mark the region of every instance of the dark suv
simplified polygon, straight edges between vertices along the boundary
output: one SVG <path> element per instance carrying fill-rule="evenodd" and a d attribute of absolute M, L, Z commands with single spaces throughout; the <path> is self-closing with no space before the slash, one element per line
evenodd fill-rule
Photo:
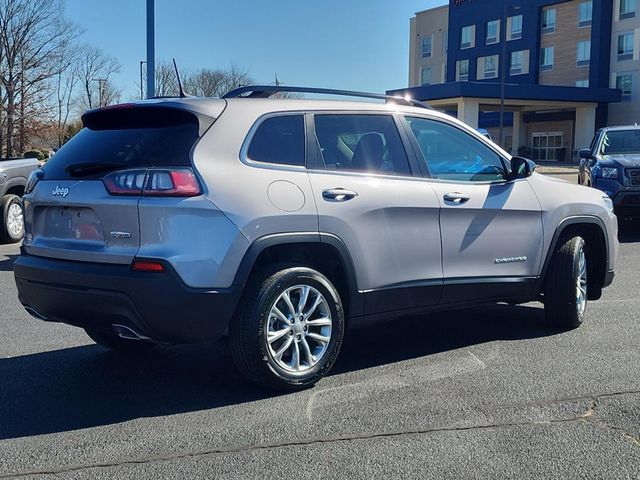
<path fill-rule="evenodd" d="M 621 219 L 640 218 L 640 126 L 609 127 L 598 130 L 589 149 L 579 150 L 580 159 L 579 184 L 596 188 L 607 194 L 613 201 L 616 214 Z"/>

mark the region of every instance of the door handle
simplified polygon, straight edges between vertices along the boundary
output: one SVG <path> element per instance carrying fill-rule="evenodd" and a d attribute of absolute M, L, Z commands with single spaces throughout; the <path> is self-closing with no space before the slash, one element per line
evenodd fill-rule
<path fill-rule="evenodd" d="M 470 197 L 464 194 L 456 192 L 452 192 L 454 193 L 449 193 L 445 194 L 443 198 L 444 198 L 445 201 L 454 203 L 459 204 L 463 204 L 470 200 Z"/>
<path fill-rule="evenodd" d="M 348 190 L 341 188 L 333 188 L 335 189 L 330 189 L 322 191 L 322 195 L 324 199 L 329 200 L 340 202 L 346 201 L 354 198 L 358 195 L 356 192 Z"/>

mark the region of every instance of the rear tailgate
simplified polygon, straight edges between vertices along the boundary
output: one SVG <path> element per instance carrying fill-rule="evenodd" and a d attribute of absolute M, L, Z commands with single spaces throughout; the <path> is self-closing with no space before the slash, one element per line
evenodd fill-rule
<path fill-rule="evenodd" d="M 25 230 L 24 251 L 28 254 L 68 260 L 123 264 L 129 264 L 140 248 L 139 216 L 138 206 L 143 188 L 152 169 L 191 168 L 191 151 L 204 129 L 213 122 L 213 118 L 182 109 L 158 105 L 125 105 L 89 112 L 83 116 L 84 128 L 64 146 L 43 168 L 42 178 L 25 198 Z M 115 176 L 117 180 L 107 185 L 104 179 Z"/>

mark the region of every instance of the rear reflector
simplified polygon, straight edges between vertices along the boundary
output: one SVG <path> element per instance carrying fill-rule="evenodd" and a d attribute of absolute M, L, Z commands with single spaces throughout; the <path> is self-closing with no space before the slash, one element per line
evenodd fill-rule
<path fill-rule="evenodd" d="M 164 267 L 162 263 L 148 260 L 134 260 L 132 264 L 132 270 L 136 271 L 145 272 L 150 272 L 159 273 L 164 272 Z"/>
<path fill-rule="evenodd" d="M 200 195 L 201 191 L 199 183 L 192 170 L 188 168 L 153 168 L 145 170 L 140 169 L 116 171 L 104 177 L 103 182 L 109 193 L 113 195 L 173 196 L 178 197 L 191 197 Z"/>

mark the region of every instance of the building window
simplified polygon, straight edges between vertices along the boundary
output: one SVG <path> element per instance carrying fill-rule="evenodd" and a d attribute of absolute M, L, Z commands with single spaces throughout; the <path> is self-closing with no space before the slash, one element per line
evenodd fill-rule
<path fill-rule="evenodd" d="M 515 51 L 511 53 L 510 64 L 510 75 L 520 75 L 529 73 L 529 50 L 524 50 L 520 51 Z"/>
<path fill-rule="evenodd" d="M 556 8 L 550 8 L 543 10 L 542 15 L 542 33 L 546 34 L 555 32 L 556 26 Z"/>
<path fill-rule="evenodd" d="M 469 59 L 461 60 L 456 62 L 456 80 L 461 82 L 469 80 Z"/>
<path fill-rule="evenodd" d="M 448 32 L 443 30 L 442 35 L 443 55 L 446 55 L 448 52 Z"/>
<path fill-rule="evenodd" d="M 507 40 L 516 40 L 522 38 L 523 26 L 523 16 L 521 13 L 520 15 L 509 17 L 507 21 L 508 25 L 508 31 Z"/>
<path fill-rule="evenodd" d="M 622 91 L 622 101 L 630 101 L 632 97 L 633 91 L 633 75 L 629 73 L 625 73 L 621 74 L 617 74 L 616 79 L 616 87 Z"/>
<path fill-rule="evenodd" d="M 636 9 L 636 0 L 620 0 L 620 20 L 624 19 L 631 18 L 635 17 Z"/>
<path fill-rule="evenodd" d="M 430 85 L 432 82 L 432 71 L 430 67 L 423 67 L 421 71 L 421 85 Z"/>
<path fill-rule="evenodd" d="M 472 26 L 467 26 L 462 28 L 461 33 L 461 49 L 472 48 L 475 46 L 475 25 L 470 25 Z"/>
<path fill-rule="evenodd" d="M 485 43 L 488 45 L 490 44 L 494 44 L 499 42 L 500 32 L 500 20 L 495 20 L 487 22 L 486 35 L 486 39 Z"/>
<path fill-rule="evenodd" d="M 588 88 L 589 86 L 589 80 L 577 80 L 576 83 L 576 87 L 581 88 Z"/>
<path fill-rule="evenodd" d="M 493 56 L 478 57 L 478 79 L 492 79 L 498 77 L 498 73 L 499 55 L 491 55 Z"/>
<path fill-rule="evenodd" d="M 553 70 L 554 60 L 554 46 L 550 47 L 545 47 L 541 48 L 540 71 Z"/>
<path fill-rule="evenodd" d="M 593 4 L 592 0 L 582 1 L 579 5 L 579 26 L 580 28 L 592 26 L 592 14 Z"/>
<path fill-rule="evenodd" d="M 628 60 L 633 58 L 634 50 L 634 33 L 630 31 L 629 33 L 625 33 L 618 36 L 618 60 Z"/>
<path fill-rule="evenodd" d="M 422 37 L 421 51 L 422 55 L 423 58 L 427 58 L 432 56 L 432 46 L 433 42 L 431 34 L 430 36 L 426 36 Z"/>
<path fill-rule="evenodd" d="M 560 152 L 564 150 L 563 143 L 563 134 L 560 132 L 546 133 L 532 133 L 532 140 L 533 160 L 560 160 Z"/>
<path fill-rule="evenodd" d="M 577 66 L 582 67 L 589 66 L 590 62 L 591 40 L 587 40 L 585 41 L 579 41 L 577 45 Z"/>

